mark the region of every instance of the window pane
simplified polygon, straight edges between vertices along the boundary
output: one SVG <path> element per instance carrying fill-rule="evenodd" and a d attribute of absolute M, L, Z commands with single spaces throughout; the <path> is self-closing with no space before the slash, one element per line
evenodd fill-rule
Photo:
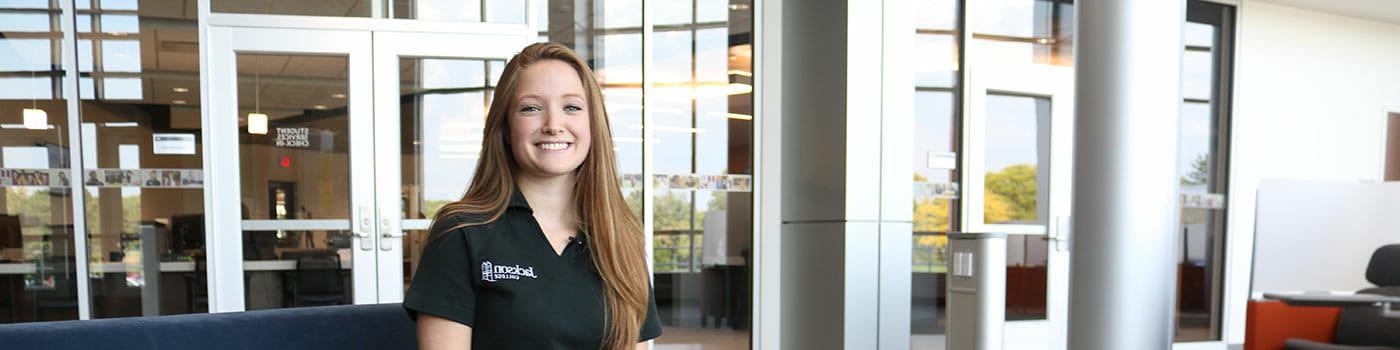
<path fill-rule="evenodd" d="M 1208 47 L 1187 47 L 1182 58 L 1182 92 L 1183 98 L 1194 100 L 1210 100 L 1212 91 L 1213 54 Z"/>
<path fill-rule="evenodd" d="M 915 63 L 916 69 L 915 84 L 919 87 L 939 87 L 950 88 L 957 85 L 956 81 L 958 68 L 956 38 L 954 34 L 916 34 L 916 45 L 915 50 L 917 59 Z"/>
<path fill-rule="evenodd" d="M 432 219 L 443 205 L 463 198 L 472 178 L 479 156 L 486 116 L 494 86 L 506 62 L 464 59 L 399 58 L 399 63 L 401 148 L 403 214 L 403 219 Z M 411 281 L 428 235 L 427 230 L 406 230 L 404 245 L 405 289 Z"/>
<path fill-rule="evenodd" d="M 1048 172 L 1039 165 L 1048 163 L 1049 142 L 1050 100 L 1046 98 L 988 94 L 986 110 L 986 163 L 984 205 L 984 222 L 988 224 L 1045 224 L 1044 216 L 1046 193 L 1040 189 L 1048 188 Z"/>
<path fill-rule="evenodd" d="M 78 319 L 77 284 L 83 276 L 77 274 L 77 264 L 86 262 L 75 250 L 72 202 L 73 189 L 70 169 L 70 147 L 67 103 L 61 93 L 66 73 L 58 64 L 66 49 L 62 48 L 58 21 L 60 13 L 57 2 L 19 2 L 0 3 L 0 38 L 0 70 L 6 78 L 0 78 L 0 112 L 0 287 L 10 312 L 0 313 L 0 323 L 69 320 Z M 5 13 L 9 8 L 39 8 L 48 12 Z M 17 32 L 25 32 L 22 39 L 10 39 Z"/>
<path fill-rule="evenodd" d="M 1073 65 L 1073 2 L 1062 0 L 991 0 L 970 3 L 969 14 L 973 30 L 974 44 L 979 46 L 979 59 L 1021 63 L 1050 64 L 1068 66 Z"/>
<path fill-rule="evenodd" d="M 482 20 L 482 5 L 480 0 L 453 1 L 449 0 L 438 1 L 430 0 L 393 0 L 391 5 L 392 11 L 392 18 L 409 19 L 479 22 Z"/>
<path fill-rule="evenodd" d="M 142 55 L 141 47 L 197 47 L 196 12 L 140 11 L 141 15 L 101 14 L 88 31 L 80 32 L 79 66 L 85 82 L 98 81 L 97 87 L 80 89 L 84 169 L 82 180 L 86 198 L 87 240 L 93 264 L 93 317 L 100 318 L 208 312 L 206 280 L 202 156 L 199 152 L 202 123 L 199 101 L 198 60 L 197 51 L 160 50 L 154 55 Z M 135 10 L 136 2 L 101 1 L 102 8 Z M 89 10 L 78 10 L 79 19 L 99 16 Z M 157 36 L 157 26 L 141 26 L 142 22 L 162 22 Z M 132 33 L 118 38 L 108 33 Z"/>
<path fill-rule="evenodd" d="M 1230 64 L 1233 48 L 1221 45 L 1234 33 L 1234 7 L 1201 1 L 1188 1 L 1187 6 L 1187 21 L 1184 25 L 1183 72 L 1183 100 L 1180 113 L 1178 172 L 1181 190 L 1179 238 L 1181 250 L 1177 255 L 1177 270 L 1176 341 L 1207 341 L 1220 339 L 1224 246 L 1226 233 L 1225 216 L 1227 208 L 1228 175 L 1223 166 L 1229 162 L 1229 114 L 1228 109 L 1230 98 L 1228 88 L 1220 89 L 1231 85 L 1224 65 Z"/>
<path fill-rule="evenodd" d="M 226 13 L 265 14 L 347 17 L 370 17 L 371 13 L 370 2 L 361 0 L 211 0 L 211 12 Z"/>
<path fill-rule="evenodd" d="M 399 62 L 401 107 L 400 126 L 403 131 L 401 140 L 403 195 L 405 202 L 403 219 L 432 219 L 439 208 L 448 203 L 462 198 L 471 180 L 479 154 L 491 90 L 486 86 L 487 66 L 484 60 L 401 58 Z"/>
<path fill-rule="evenodd" d="M 959 11 L 958 2 L 951 0 L 918 0 L 915 4 L 916 42 L 915 81 L 912 167 L 914 222 L 912 235 L 911 318 L 911 349 L 942 349 L 946 347 L 947 320 L 946 315 L 947 298 L 948 234 L 958 230 L 959 192 L 958 162 L 960 125 L 957 115 L 960 92 L 958 77 L 958 44 L 960 37 L 956 25 Z"/>
<path fill-rule="evenodd" d="M 1046 319 L 1049 241 L 1043 236 L 1035 235 L 1008 235 L 1007 239 L 1006 304 L 1005 317 L 1006 321 L 1040 320 Z"/>
<path fill-rule="evenodd" d="M 352 235 L 350 231 L 349 144 L 365 140 L 349 140 L 349 105 L 356 97 L 347 95 L 347 56 L 264 55 L 240 54 L 236 58 L 240 129 L 221 132 L 238 132 L 243 214 L 244 220 L 268 220 L 279 229 L 248 229 L 249 223 L 244 221 L 243 256 L 247 278 L 247 306 L 249 310 L 350 303 L 351 297 L 350 278 Z M 314 220 L 327 220 L 344 228 L 294 228 Z M 289 278 L 282 278 L 283 271 L 297 271 Z"/>

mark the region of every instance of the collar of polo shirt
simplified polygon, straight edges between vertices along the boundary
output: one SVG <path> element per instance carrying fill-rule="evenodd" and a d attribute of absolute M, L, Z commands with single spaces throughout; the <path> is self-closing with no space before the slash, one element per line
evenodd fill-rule
<path fill-rule="evenodd" d="M 507 209 L 516 208 L 522 209 L 529 213 L 533 214 L 533 210 L 530 206 L 526 198 L 518 188 L 515 188 L 509 201 Z M 580 240 L 587 236 L 587 231 L 582 228 L 580 228 L 576 234 L 576 237 Z"/>

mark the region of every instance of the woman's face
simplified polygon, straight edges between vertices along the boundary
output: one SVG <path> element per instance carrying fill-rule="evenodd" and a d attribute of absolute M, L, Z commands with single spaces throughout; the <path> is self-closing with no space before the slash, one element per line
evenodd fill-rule
<path fill-rule="evenodd" d="M 514 157 L 524 175 L 534 177 L 550 177 L 570 174 L 581 165 L 591 146 L 590 112 L 586 92 L 577 72 L 569 65 L 559 60 L 542 60 L 531 65 L 521 73 L 513 103 L 514 107 L 509 117 L 509 143 Z"/>

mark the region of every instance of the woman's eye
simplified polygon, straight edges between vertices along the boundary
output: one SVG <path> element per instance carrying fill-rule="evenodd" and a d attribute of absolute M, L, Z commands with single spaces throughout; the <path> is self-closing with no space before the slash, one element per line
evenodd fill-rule
<path fill-rule="evenodd" d="M 536 112 L 540 110 L 540 108 L 536 106 L 530 105 L 526 106 L 523 106 L 520 111 L 521 112 Z"/>
<path fill-rule="evenodd" d="M 572 112 L 576 112 L 584 110 L 580 107 L 575 105 L 569 105 L 565 107 L 565 111 Z"/>

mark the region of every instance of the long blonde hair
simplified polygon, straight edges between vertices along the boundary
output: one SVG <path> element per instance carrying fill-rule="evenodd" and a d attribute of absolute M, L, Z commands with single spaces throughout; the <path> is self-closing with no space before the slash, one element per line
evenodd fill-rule
<path fill-rule="evenodd" d="M 602 282 L 607 323 L 603 348 L 610 350 L 630 349 L 637 343 L 641 326 L 646 316 L 648 297 L 648 271 L 645 265 L 644 237 L 639 219 L 634 215 L 621 194 L 612 138 L 600 87 L 588 66 L 571 50 L 559 43 L 538 43 L 527 46 L 507 63 L 498 82 L 486 119 L 480 155 L 470 187 L 462 199 L 445 205 L 435 214 L 435 222 L 445 222 L 444 218 L 465 214 L 469 217 L 484 218 L 437 232 L 449 232 L 456 228 L 486 224 L 499 219 L 504 213 L 515 189 L 514 174 L 520 169 L 508 147 L 509 117 L 515 107 L 513 102 L 522 72 L 534 63 L 544 60 L 557 60 L 572 66 L 582 82 L 587 94 L 592 144 L 583 162 L 576 171 L 577 179 L 573 190 L 580 227 L 589 237 L 585 241 Z"/>

